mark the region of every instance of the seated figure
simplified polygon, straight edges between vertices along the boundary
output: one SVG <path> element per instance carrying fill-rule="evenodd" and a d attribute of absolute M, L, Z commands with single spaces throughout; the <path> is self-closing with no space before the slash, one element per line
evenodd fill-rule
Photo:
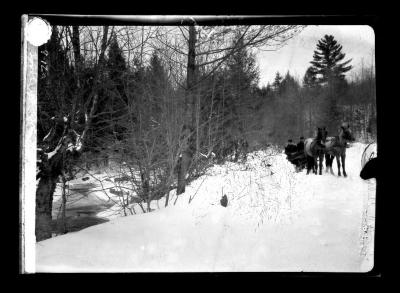
<path fill-rule="evenodd" d="M 296 152 L 297 152 L 297 147 L 293 142 L 291 138 L 290 140 L 289 138 L 288 143 L 285 148 L 285 154 L 287 155 L 292 154 Z"/>
<path fill-rule="evenodd" d="M 302 137 L 301 136 L 300 141 L 296 146 L 291 139 L 288 140 L 288 144 L 285 148 L 285 154 L 287 155 L 287 159 L 293 164 L 296 166 L 296 170 L 299 171 L 305 167 L 306 163 L 306 157 L 304 153 L 304 138 Z"/>
<path fill-rule="evenodd" d="M 301 135 L 300 140 L 297 144 L 297 151 L 300 152 L 304 152 L 304 137 L 302 136 Z"/>

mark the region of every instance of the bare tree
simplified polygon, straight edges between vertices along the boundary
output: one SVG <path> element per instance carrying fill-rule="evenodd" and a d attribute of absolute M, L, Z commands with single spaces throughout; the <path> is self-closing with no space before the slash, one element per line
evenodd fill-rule
<path fill-rule="evenodd" d="M 38 241 L 51 237 L 52 204 L 53 196 L 59 176 L 63 174 L 68 168 L 72 160 L 76 159 L 82 152 L 86 137 L 91 125 L 94 114 L 95 115 L 98 98 L 98 92 L 102 77 L 102 70 L 104 66 L 105 54 L 108 44 L 108 26 L 104 26 L 101 39 L 100 54 L 95 67 L 95 73 L 93 81 L 94 86 L 92 87 L 86 102 L 82 104 L 81 82 L 80 77 L 82 65 L 82 60 L 80 50 L 79 27 L 72 27 L 72 33 L 64 35 L 65 49 L 69 50 L 68 43 L 70 39 L 72 41 L 77 81 L 75 94 L 74 92 L 71 106 L 63 109 L 69 109 L 68 113 L 58 113 L 58 117 L 54 117 L 52 126 L 49 132 L 40 144 L 40 156 L 39 171 L 37 175 L 38 183 L 36 193 L 36 237 Z M 78 106 L 80 111 L 84 113 L 84 123 L 81 132 L 76 126 L 76 117 Z M 64 97 L 57 97 L 62 100 Z"/>
<path fill-rule="evenodd" d="M 178 27 L 174 28 L 168 27 L 163 30 L 157 30 L 157 41 L 162 44 L 163 48 L 161 51 L 163 55 L 170 63 L 171 67 L 180 68 L 175 71 L 182 72 L 182 68 L 187 73 L 183 76 L 176 76 L 177 85 L 185 89 L 185 108 L 184 135 L 182 138 L 186 143 L 183 151 L 181 157 L 179 169 L 177 194 L 185 193 L 186 179 L 189 166 L 197 151 L 196 137 L 199 130 L 196 124 L 196 105 L 198 102 L 196 92 L 203 81 L 216 70 L 233 54 L 246 47 L 259 48 L 263 47 L 269 50 L 274 50 L 281 46 L 289 39 L 301 30 L 301 26 L 284 25 L 266 26 L 198 27 L 194 24 L 188 27 Z M 206 73 L 200 79 L 198 73 L 200 68 Z M 186 57 L 186 67 L 184 63 Z"/>

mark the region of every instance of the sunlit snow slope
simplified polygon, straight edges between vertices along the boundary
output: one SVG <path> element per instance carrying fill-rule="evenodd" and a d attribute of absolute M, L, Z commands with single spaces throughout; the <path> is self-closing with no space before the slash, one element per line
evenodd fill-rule
<path fill-rule="evenodd" d="M 191 183 L 185 194 L 180 195 L 175 204 L 176 197 L 172 194 L 169 206 L 152 212 L 113 219 L 109 222 L 37 243 L 36 263 L 38 272 L 183 271 L 280 271 L 365 272 L 373 268 L 373 248 L 375 203 L 375 179 L 364 181 L 359 177 L 362 153 L 366 145 L 356 142 L 347 151 L 346 169 L 348 178 L 334 176 L 325 172 L 321 175 L 296 173 L 293 166 L 285 158 L 285 154 L 275 154 L 270 150 L 252 153 L 245 164 L 228 163 L 221 166 L 215 166 L 204 176 Z M 218 201 L 224 193 L 228 198 L 228 207 L 222 207 Z M 333 172 L 337 173 L 335 161 Z M 165 206 L 160 200 L 159 207 Z"/>

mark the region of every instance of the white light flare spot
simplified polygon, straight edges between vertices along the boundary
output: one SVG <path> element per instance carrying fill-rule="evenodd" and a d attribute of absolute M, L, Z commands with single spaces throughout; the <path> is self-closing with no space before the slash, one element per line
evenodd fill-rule
<path fill-rule="evenodd" d="M 46 43 L 50 38 L 52 29 L 49 23 L 42 19 L 37 17 L 35 17 L 28 22 L 26 30 L 26 35 L 27 39 L 32 45 L 36 46 L 40 46 Z"/>

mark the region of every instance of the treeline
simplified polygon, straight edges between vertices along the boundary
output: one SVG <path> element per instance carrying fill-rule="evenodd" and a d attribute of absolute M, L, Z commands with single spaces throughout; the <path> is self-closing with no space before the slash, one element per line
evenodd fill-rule
<path fill-rule="evenodd" d="M 342 51 L 342 46 L 331 36 L 326 35 L 318 43 L 310 66 L 300 81 L 288 72 L 284 75 L 277 72 L 274 81 L 259 90 L 260 98 L 263 102 L 259 112 L 260 116 L 259 123 L 261 130 L 256 137 L 264 137 L 263 141 L 282 145 L 290 138 L 297 140 L 300 136 L 309 137 L 315 136 L 315 130 L 319 127 L 327 126 L 328 134 L 333 136 L 338 134 L 338 129 L 342 122 L 349 122 L 356 139 L 364 142 L 376 140 L 376 102 L 375 71 L 373 65 L 366 66 L 362 63 L 355 68 L 349 63 L 353 60 L 344 61 L 345 55 Z M 353 72 L 351 81 L 344 77 L 353 68 L 358 71 Z"/>
<path fill-rule="evenodd" d="M 322 86 L 311 88 L 302 83 L 288 72 L 282 77 L 281 73 L 276 74 L 275 80 L 272 84 L 260 89 L 263 102 L 259 114 L 259 126 L 260 130 L 255 136 L 258 140 L 262 138 L 262 144 L 270 143 L 282 145 L 290 138 L 298 140 L 300 136 L 309 137 L 314 137 L 317 127 L 326 126 L 330 135 L 337 135 L 340 124 L 344 121 L 349 122 L 357 141 L 367 142 L 376 140 L 376 99 L 375 76 L 372 72 L 372 68 L 368 68 L 367 73 L 359 73 L 355 79 L 342 85 L 341 94 L 335 94 L 333 102 L 329 100 L 327 88 Z"/>

